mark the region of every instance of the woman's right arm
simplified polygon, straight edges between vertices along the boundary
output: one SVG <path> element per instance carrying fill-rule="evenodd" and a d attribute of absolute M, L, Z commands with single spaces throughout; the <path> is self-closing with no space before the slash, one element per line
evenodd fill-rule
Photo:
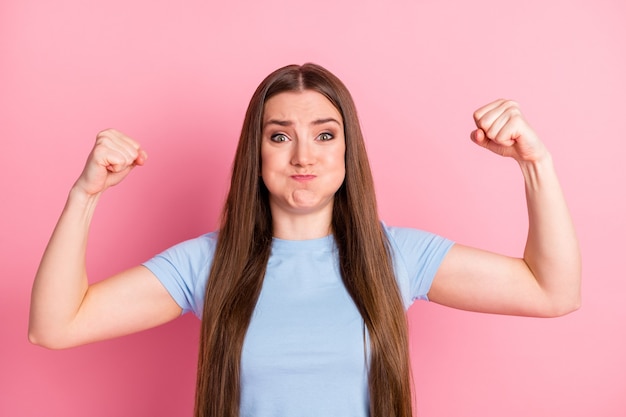
<path fill-rule="evenodd" d="M 117 131 L 111 129 L 99 133 L 82 173 L 70 192 L 65 206 L 44 253 L 33 284 L 29 324 L 29 339 L 32 343 L 54 349 L 65 348 L 132 333 L 162 324 L 180 315 L 181 309 L 154 275 L 146 267 L 138 266 L 94 284 L 89 285 L 85 264 L 85 259 L 89 228 L 99 197 L 106 189 L 121 182 L 135 166 L 144 165 L 147 156 L 137 142 Z"/>

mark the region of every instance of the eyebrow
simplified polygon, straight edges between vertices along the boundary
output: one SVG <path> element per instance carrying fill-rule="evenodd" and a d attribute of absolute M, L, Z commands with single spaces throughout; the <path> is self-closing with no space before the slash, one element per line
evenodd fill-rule
<path fill-rule="evenodd" d="M 285 127 L 288 126 L 292 126 L 293 122 L 288 120 L 270 119 L 264 123 L 264 127 L 271 125 L 276 125 Z M 334 118 L 330 117 L 328 118 L 317 119 L 311 122 L 311 125 L 321 125 L 327 123 L 332 122 L 341 127 L 341 123 Z"/>

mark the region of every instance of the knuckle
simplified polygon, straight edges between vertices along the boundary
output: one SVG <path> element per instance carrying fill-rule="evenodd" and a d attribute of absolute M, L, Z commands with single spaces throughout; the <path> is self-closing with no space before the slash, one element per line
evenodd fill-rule
<path fill-rule="evenodd" d="M 96 139 L 96 147 L 99 147 L 106 146 L 111 140 L 108 136 L 104 135 L 98 135 Z"/>
<path fill-rule="evenodd" d="M 107 137 L 112 135 L 116 133 L 115 129 L 109 128 L 107 128 L 97 133 L 96 137 Z"/>
<path fill-rule="evenodd" d="M 508 113 L 508 117 L 511 123 L 518 124 L 524 122 L 524 118 L 519 108 L 512 108 Z"/>
<path fill-rule="evenodd" d="M 504 103 L 505 108 L 508 113 L 513 114 L 521 113 L 519 103 L 513 100 L 506 100 Z"/>
<path fill-rule="evenodd" d="M 483 118 L 479 120 L 478 120 L 476 124 L 478 125 L 476 126 L 486 132 L 489 131 L 492 126 L 491 127 L 491 122 L 488 121 Z"/>
<path fill-rule="evenodd" d="M 480 110 L 476 110 L 475 112 L 474 110 L 472 117 L 473 115 L 473 119 L 477 122 L 480 120 L 480 116 L 481 116 Z"/>

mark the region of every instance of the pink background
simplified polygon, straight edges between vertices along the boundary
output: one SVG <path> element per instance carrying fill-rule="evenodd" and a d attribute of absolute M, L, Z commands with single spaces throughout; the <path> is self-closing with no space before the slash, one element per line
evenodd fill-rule
<path fill-rule="evenodd" d="M 410 311 L 414 373 L 420 417 L 471 416 L 626 416 L 626 355 L 625 192 L 626 5 L 620 0 L 556 1 L 532 0 L 509 2 L 500 0 L 450 1 L 216 1 L 114 0 L 95 2 L 80 0 L 2 0 L 0 7 L 0 184 L 1 188 L 0 245 L 0 416 L 164 416 L 191 415 L 199 323 L 192 315 L 141 334 L 64 351 L 50 351 L 28 344 L 26 336 L 30 287 L 40 257 L 67 195 L 99 130 L 114 126 L 139 140 L 151 155 L 147 165 L 102 199 L 93 225 L 88 262 L 92 281 L 138 263 L 170 245 L 214 228 L 226 187 L 229 168 L 245 107 L 255 87 L 268 72 L 287 63 L 318 62 L 336 73 L 350 88 L 358 105 L 375 174 L 382 217 L 388 224 L 421 227 L 465 243 L 517 255 L 524 245 L 526 222 L 521 177 L 515 164 L 475 147 L 468 139 L 473 109 L 499 96 L 516 99 L 552 151 L 577 225 L 584 257 L 583 309 L 563 318 L 546 320 L 473 314 L 421 302 Z"/>

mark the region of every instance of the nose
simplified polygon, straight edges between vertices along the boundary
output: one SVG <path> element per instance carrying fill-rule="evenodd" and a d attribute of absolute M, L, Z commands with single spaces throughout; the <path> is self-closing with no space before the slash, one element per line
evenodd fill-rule
<path fill-rule="evenodd" d="M 294 142 L 292 158 L 292 164 L 298 166 L 304 166 L 312 164 L 315 160 L 315 152 L 313 148 L 313 141 L 301 140 L 299 139 Z"/>

